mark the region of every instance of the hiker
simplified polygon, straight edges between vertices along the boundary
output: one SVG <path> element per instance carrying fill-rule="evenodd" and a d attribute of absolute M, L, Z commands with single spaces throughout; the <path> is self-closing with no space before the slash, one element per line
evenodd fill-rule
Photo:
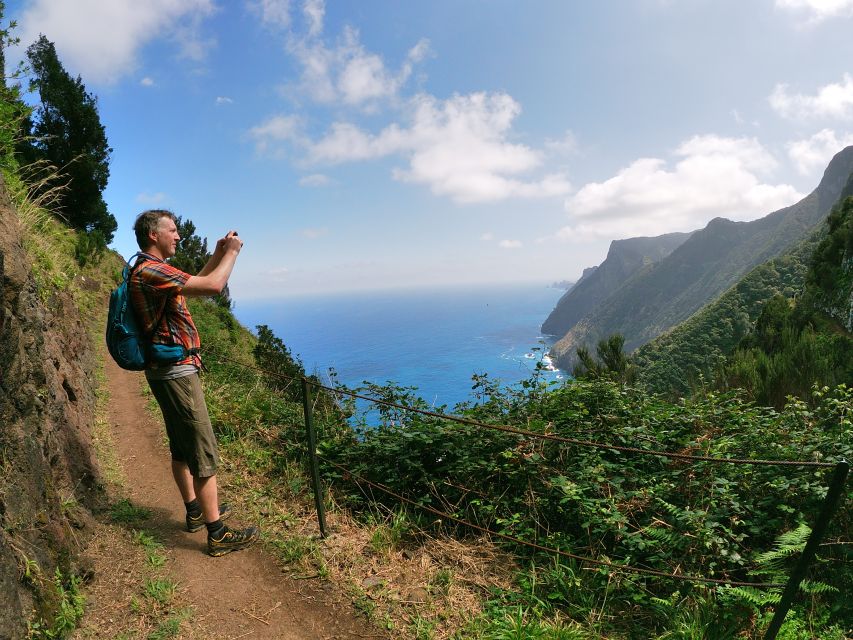
<path fill-rule="evenodd" d="M 250 546 L 259 538 L 259 530 L 254 525 L 242 530 L 231 529 L 221 522 L 232 513 L 228 504 L 219 505 L 216 476 L 219 461 L 217 444 L 212 429 L 198 375 L 201 365 L 199 335 L 187 307 L 186 296 L 210 296 L 221 293 L 227 282 L 243 244 L 234 230 L 218 240 L 212 256 L 195 277 L 171 266 L 165 260 L 175 255 L 180 238 L 174 213 L 166 210 L 148 210 L 139 215 L 134 225 L 137 242 L 142 253 L 133 267 L 128 284 L 130 300 L 142 333 L 154 344 L 182 345 L 178 361 L 170 363 L 151 363 L 145 370 L 146 378 L 162 412 L 168 436 L 173 476 L 186 507 L 186 525 L 189 533 L 207 528 L 208 554 L 218 556 Z"/>

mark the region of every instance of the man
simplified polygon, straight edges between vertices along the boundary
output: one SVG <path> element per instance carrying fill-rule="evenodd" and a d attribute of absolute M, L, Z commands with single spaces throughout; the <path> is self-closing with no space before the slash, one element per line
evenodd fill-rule
<path fill-rule="evenodd" d="M 259 538 L 259 530 L 254 526 L 239 531 L 230 529 L 221 521 L 231 514 L 228 505 L 219 505 L 216 476 L 219 461 L 218 451 L 201 388 L 198 372 L 201 365 L 199 336 L 187 306 L 185 296 L 211 296 L 221 293 L 227 282 L 243 244 L 234 230 L 218 241 L 210 259 L 197 275 L 192 276 L 164 262 L 175 254 L 180 239 L 174 213 L 164 210 L 150 210 L 139 215 L 133 227 L 142 255 L 135 264 L 128 285 L 131 302 L 141 329 L 155 344 L 180 345 L 184 347 L 186 357 L 171 364 L 152 364 L 146 370 L 146 378 L 163 414 L 169 441 L 172 473 L 186 507 L 187 530 L 193 532 L 208 528 L 208 554 L 218 556 L 250 546 Z"/>

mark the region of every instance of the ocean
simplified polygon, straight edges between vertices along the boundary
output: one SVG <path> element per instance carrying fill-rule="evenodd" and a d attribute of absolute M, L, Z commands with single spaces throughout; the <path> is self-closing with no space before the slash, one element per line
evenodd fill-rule
<path fill-rule="evenodd" d="M 540 333 L 540 326 L 562 294 L 562 290 L 533 284 L 442 288 L 302 296 L 236 304 L 234 311 L 240 322 L 254 330 L 257 324 L 265 324 L 301 359 L 307 371 L 327 380 L 330 367 L 335 370 L 339 382 L 351 387 L 359 386 L 365 381 L 381 384 L 391 381 L 402 386 L 416 387 L 418 395 L 436 407 L 446 405 L 450 410 L 458 403 L 472 399 L 472 375 L 486 373 L 506 384 L 515 384 L 529 377 L 552 343 Z M 562 379 L 563 373 L 555 369 L 546 372 L 546 380 Z"/>

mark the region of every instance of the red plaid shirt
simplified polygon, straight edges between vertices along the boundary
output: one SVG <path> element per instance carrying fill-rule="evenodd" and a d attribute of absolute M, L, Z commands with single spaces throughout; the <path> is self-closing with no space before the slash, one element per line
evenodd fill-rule
<path fill-rule="evenodd" d="M 190 275 L 149 254 L 143 253 L 136 263 L 129 281 L 128 288 L 132 305 L 141 329 L 146 335 L 150 335 L 153 343 L 173 345 L 178 344 L 183 345 L 187 350 L 200 348 L 200 338 L 191 316 L 182 290 Z M 195 354 L 175 364 L 193 364 L 200 368 L 201 362 L 199 355 Z"/>

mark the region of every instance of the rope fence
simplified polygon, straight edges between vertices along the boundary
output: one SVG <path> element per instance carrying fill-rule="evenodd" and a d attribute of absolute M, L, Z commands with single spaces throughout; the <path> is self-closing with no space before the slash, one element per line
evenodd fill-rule
<path fill-rule="evenodd" d="M 310 470 L 321 535 L 326 536 L 325 508 L 319 474 L 318 460 L 323 460 L 328 465 L 353 479 L 358 486 L 366 485 L 384 493 L 401 503 L 407 504 L 458 524 L 519 545 L 585 563 L 615 570 L 675 580 L 724 586 L 763 588 L 785 587 L 763 640 L 774 640 L 779 631 L 828 527 L 830 521 L 841 501 L 843 490 L 849 471 L 849 463 L 843 458 L 834 463 L 802 460 L 774 460 L 713 457 L 639 448 L 535 432 L 507 425 L 496 425 L 461 417 L 420 409 L 326 385 L 304 376 L 293 376 L 260 368 L 206 350 L 205 356 L 210 355 L 221 363 L 229 363 L 270 376 L 301 384 Z M 806 544 L 786 583 L 766 583 L 731 580 L 660 571 L 581 556 L 491 530 L 408 498 L 379 483 L 367 479 L 317 453 L 311 396 L 312 387 L 366 401 L 373 404 L 480 428 L 504 432 L 528 438 L 553 441 L 565 444 L 646 456 L 655 456 L 684 461 L 723 464 L 811 468 L 832 468 L 833 472 L 823 503 Z"/>
<path fill-rule="evenodd" d="M 713 457 L 645 449 L 586 440 L 530 431 L 507 425 L 497 425 L 452 415 L 429 411 L 375 398 L 337 387 L 328 386 L 305 377 L 301 378 L 276 372 L 269 371 L 221 356 L 214 356 L 225 362 L 229 362 L 264 374 L 292 381 L 306 380 L 309 385 L 335 394 L 339 394 L 412 413 L 445 420 L 456 423 L 513 434 L 526 437 L 586 447 L 616 451 L 641 455 L 662 457 L 680 460 L 721 464 L 734 464 L 764 466 L 789 466 L 819 468 L 835 468 L 835 463 L 803 460 L 773 460 Z"/>
<path fill-rule="evenodd" d="M 403 503 L 408 504 L 437 516 L 483 533 L 543 552 L 550 553 L 585 563 L 630 572 L 685 581 L 708 583 L 720 585 L 762 588 L 776 588 L 784 586 L 784 583 L 774 583 L 744 582 L 675 573 L 671 573 L 628 565 L 618 564 L 573 554 L 559 549 L 545 546 L 506 534 L 500 533 L 459 518 L 447 513 L 405 497 L 382 485 L 369 480 L 317 453 L 318 458 L 352 478 L 358 485 L 365 484 L 382 492 Z"/>

